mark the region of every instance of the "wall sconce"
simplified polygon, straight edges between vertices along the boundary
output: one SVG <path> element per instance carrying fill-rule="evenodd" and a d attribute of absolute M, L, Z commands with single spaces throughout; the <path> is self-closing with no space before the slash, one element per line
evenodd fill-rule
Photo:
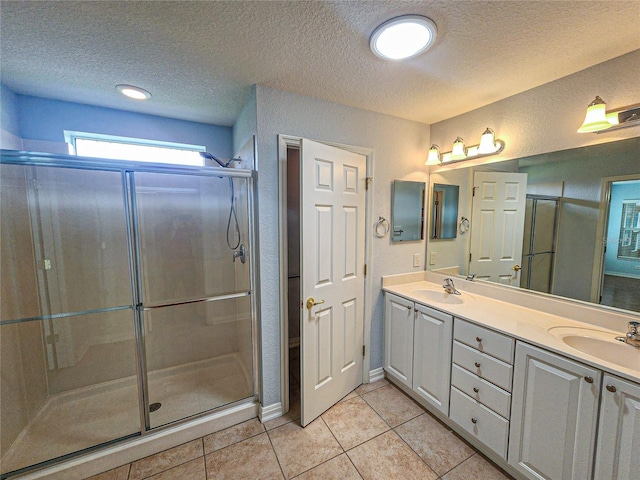
<path fill-rule="evenodd" d="M 505 142 L 495 138 L 495 133 L 491 128 L 487 128 L 481 138 L 480 144 L 467 147 L 465 147 L 464 141 L 461 137 L 457 137 L 453 145 L 451 152 L 440 153 L 439 147 L 434 144 L 430 148 L 425 165 L 440 165 L 489 156 L 500 153 L 505 148 Z"/>
<path fill-rule="evenodd" d="M 579 133 L 600 133 L 605 130 L 615 130 L 640 125 L 640 104 L 636 104 L 612 110 L 608 112 L 606 110 L 606 104 L 598 95 L 589 105 L 583 124 L 577 131 Z"/>

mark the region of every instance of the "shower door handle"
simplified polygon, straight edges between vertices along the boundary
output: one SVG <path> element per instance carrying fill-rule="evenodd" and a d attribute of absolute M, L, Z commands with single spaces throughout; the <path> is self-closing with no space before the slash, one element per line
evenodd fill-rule
<path fill-rule="evenodd" d="M 311 297 L 307 300 L 306 305 L 307 309 L 311 310 L 310 309 L 317 305 L 325 303 L 325 300 L 321 300 L 316 302 L 314 298 L 312 297 Z"/>

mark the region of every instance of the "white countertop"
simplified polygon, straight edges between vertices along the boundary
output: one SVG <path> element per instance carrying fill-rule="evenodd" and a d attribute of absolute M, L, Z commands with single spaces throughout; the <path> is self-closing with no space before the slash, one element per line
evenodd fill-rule
<path fill-rule="evenodd" d="M 474 322 L 526 342 L 555 352 L 613 374 L 640 383 L 640 348 L 620 344 L 631 349 L 628 355 L 637 368 L 629 368 L 582 352 L 571 347 L 548 331 L 554 327 L 569 327 L 593 330 L 596 336 L 601 331 L 605 336 L 610 333 L 611 338 L 626 334 L 626 329 L 618 319 L 616 325 L 622 329 L 611 330 L 611 317 L 615 316 L 602 309 L 602 326 L 594 323 L 593 319 L 588 323 L 579 321 L 575 319 L 504 301 L 477 292 L 478 288 L 472 287 L 468 282 L 456 280 L 456 288 L 463 294 L 459 296 L 446 294 L 441 284 L 424 280 L 416 281 L 416 276 L 407 276 L 408 283 L 383 282 L 383 290 L 448 313 L 460 318 Z M 422 294 L 420 290 L 434 291 L 435 299 Z M 583 307 L 579 305 L 573 307 L 578 315 L 581 308 L 595 308 L 587 306 Z M 637 362 L 633 362 L 635 352 L 637 356 Z M 467 285 L 471 291 L 464 291 Z M 480 290 L 489 290 L 483 286 Z"/>

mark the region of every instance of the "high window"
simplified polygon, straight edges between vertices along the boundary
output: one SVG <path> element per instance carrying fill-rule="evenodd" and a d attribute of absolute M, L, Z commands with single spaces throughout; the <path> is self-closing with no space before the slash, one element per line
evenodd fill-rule
<path fill-rule="evenodd" d="M 206 150 L 205 146 L 174 143 L 133 138 L 78 132 L 65 131 L 65 139 L 69 146 L 69 154 L 80 156 L 123 160 L 196 166 L 204 166 L 204 160 L 198 153 Z"/>

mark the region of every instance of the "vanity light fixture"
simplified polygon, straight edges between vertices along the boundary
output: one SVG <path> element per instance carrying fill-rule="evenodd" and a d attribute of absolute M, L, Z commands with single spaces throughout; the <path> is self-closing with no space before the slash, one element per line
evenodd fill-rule
<path fill-rule="evenodd" d="M 427 50 L 434 43 L 437 33 L 437 27 L 431 19 L 418 15 L 403 15 L 384 22 L 375 29 L 370 38 L 370 47 L 373 53 L 381 58 L 389 60 L 402 60 L 414 57 Z"/>
<path fill-rule="evenodd" d="M 589 104 L 583 124 L 577 131 L 579 133 L 600 133 L 605 130 L 615 130 L 640 125 L 640 104 L 631 105 L 615 109 L 608 112 L 606 110 L 606 103 L 597 95 L 594 100 Z"/>
<path fill-rule="evenodd" d="M 121 84 L 116 86 L 116 90 L 122 94 L 130 98 L 138 100 L 146 100 L 151 97 L 151 93 L 141 88 L 129 85 Z"/>
<path fill-rule="evenodd" d="M 457 162 L 470 159 L 480 158 L 497 154 L 503 151 L 505 146 L 505 142 L 499 139 L 495 139 L 495 133 L 491 128 L 487 128 L 482 135 L 480 144 L 467 147 L 465 147 L 464 141 L 461 137 L 457 137 L 453 144 L 452 151 L 441 153 L 438 146 L 434 144 L 430 148 L 427 160 L 425 165 L 440 165 Z"/>

